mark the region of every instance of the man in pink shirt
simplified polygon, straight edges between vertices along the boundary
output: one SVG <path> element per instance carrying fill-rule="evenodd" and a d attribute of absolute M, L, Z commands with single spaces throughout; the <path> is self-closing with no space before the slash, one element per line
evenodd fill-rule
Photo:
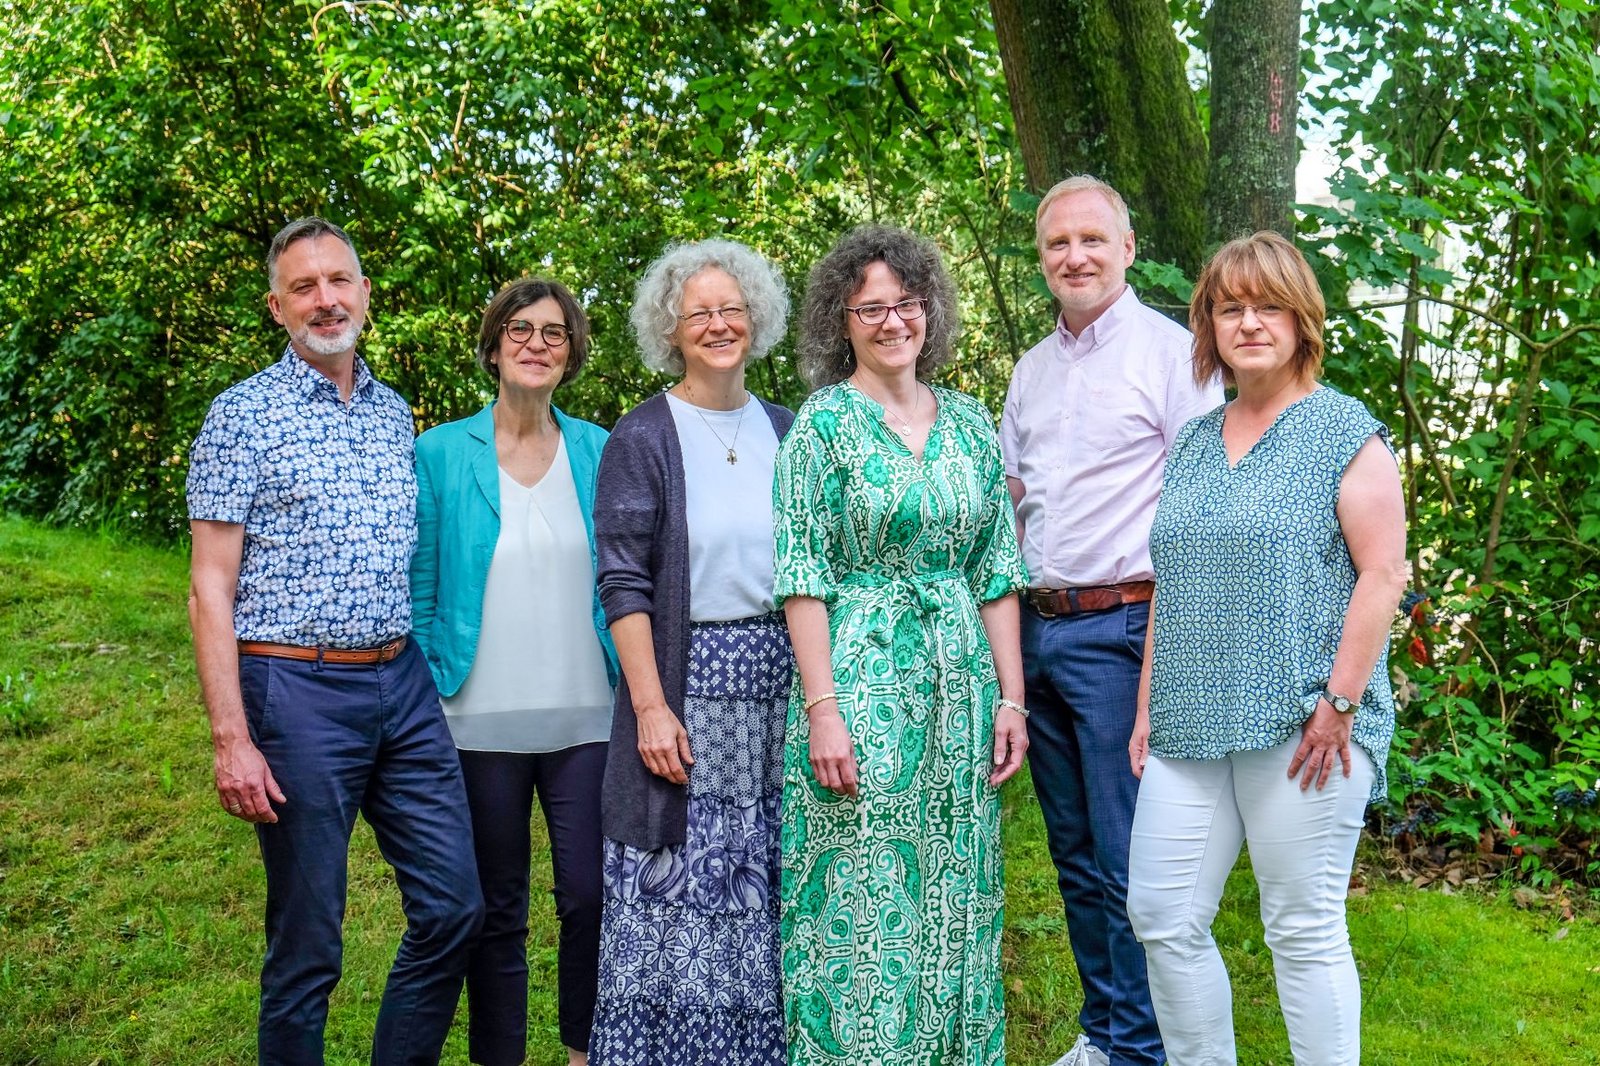
<path fill-rule="evenodd" d="M 1001 440 L 1023 553 L 1031 578 L 1022 620 L 1032 775 L 1039 796 L 1084 996 L 1078 1041 L 1055 1066 L 1155 1066 L 1166 1061 L 1148 992 L 1143 949 L 1132 934 L 1126 911 L 1128 846 L 1137 787 L 1127 757 L 1154 581 L 1148 543 L 1167 449 L 1184 422 L 1215 407 L 1224 397 L 1219 381 L 1197 388 L 1191 373 L 1191 338 L 1187 330 L 1140 302 L 1124 278 L 1136 251 L 1127 206 L 1115 189 L 1093 177 L 1077 176 L 1058 183 L 1041 199 L 1036 218 L 1036 239 L 1045 278 L 1061 309 L 1056 330 L 1024 355 L 1014 370 L 1002 418 Z"/>

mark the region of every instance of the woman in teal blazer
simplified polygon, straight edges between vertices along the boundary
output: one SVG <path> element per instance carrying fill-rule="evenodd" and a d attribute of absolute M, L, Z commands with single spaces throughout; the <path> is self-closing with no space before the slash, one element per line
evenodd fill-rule
<path fill-rule="evenodd" d="M 498 398 L 478 414 L 425 432 L 416 442 L 418 543 L 411 571 L 414 636 L 430 664 L 459 753 L 472 816 L 475 850 L 486 907 L 485 925 L 468 961 L 469 1051 L 473 1063 L 522 1063 L 526 1057 L 527 937 L 532 802 L 537 795 L 549 829 L 560 940 L 558 955 L 559 1028 L 571 1062 L 584 1063 L 594 1007 L 602 895 L 600 805 L 617 662 L 596 591 L 592 503 L 605 430 L 560 412 L 550 401 L 557 385 L 574 377 L 587 355 L 588 319 L 569 291 L 556 282 L 525 278 L 502 289 L 486 309 L 477 347 L 478 363 L 498 382 Z"/>

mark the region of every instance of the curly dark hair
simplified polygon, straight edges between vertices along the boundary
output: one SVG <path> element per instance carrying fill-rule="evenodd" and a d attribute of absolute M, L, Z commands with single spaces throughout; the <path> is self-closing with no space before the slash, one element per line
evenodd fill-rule
<path fill-rule="evenodd" d="M 954 287 L 937 246 L 932 241 L 900 228 L 870 223 L 854 229 L 841 239 L 811 270 L 799 323 L 797 354 L 801 374 L 814 390 L 845 379 L 855 370 L 856 360 L 845 329 L 846 304 L 851 294 L 863 287 L 868 266 L 881 261 L 895 274 L 907 292 L 927 299 L 925 344 L 915 366 L 918 379 L 923 381 L 951 358 L 954 340 L 959 331 L 959 312 Z"/>
<path fill-rule="evenodd" d="M 559 384 L 564 384 L 576 377 L 587 359 L 590 324 L 582 307 L 570 291 L 558 281 L 534 277 L 524 277 L 503 287 L 485 308 L 475 352 L 478 365 L 495 380 L 499 380 L 499 371 L 493 359 L 498 352 L 502 329 L 518 310 L 547 298 L 555 299 L 561 310 L 564 323 L 570 332 L 569 347 L 566 366 Z"/>

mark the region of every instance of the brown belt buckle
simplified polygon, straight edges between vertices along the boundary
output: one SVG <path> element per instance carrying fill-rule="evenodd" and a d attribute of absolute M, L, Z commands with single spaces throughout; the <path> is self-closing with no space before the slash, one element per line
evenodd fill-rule
<path fill-rule="evenodd" d="M 1027 598 L 1030 606 L 1043 618 L 1051 619 L 1073 613 L 1075 607 L 1070 589 L 1029 589 Z M 1062 611 L 1061 596 L 1066 593 L 1066 609 Z"/>

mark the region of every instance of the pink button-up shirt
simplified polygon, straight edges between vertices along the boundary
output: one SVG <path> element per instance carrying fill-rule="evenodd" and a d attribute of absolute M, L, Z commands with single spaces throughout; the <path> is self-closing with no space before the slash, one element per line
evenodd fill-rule
<path fill-rule="evenodd" d="M 1059 320 L 1057 330 L 1027 352 L 1014 369 L 1002 417 L 1001 440 L 1007 476 L 1021 480 L 1024 489 L 1018 511 L 1022 532 L 1022 552 L 1034 587 L 1076 587 L 1152 579 L 1153 573 L 1148 544 L 1168 448 L 1184 422 L 1217 406 L 1224 399 L 1220 380 L 1196 387 L 1191 372 L 1191 336 L 1187 330 L 1141 303 L 1130 287 L 1077 337 Z"/>

